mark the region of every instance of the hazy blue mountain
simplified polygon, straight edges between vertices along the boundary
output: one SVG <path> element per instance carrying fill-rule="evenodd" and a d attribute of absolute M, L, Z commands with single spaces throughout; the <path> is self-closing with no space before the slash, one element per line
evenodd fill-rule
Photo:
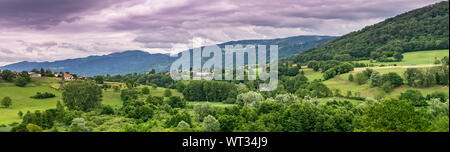
<path fill-rule="evenodd" d="M 152 54 L 137 50 L 133 50 L 131 51 L 127 51 L 99 56 L 91 56 L 84 58 L 70 59 L 52 62 L 25 62 L 27 61 L 11 64 L 0 68 L 1 69 L 7 69 L 15 71 L 21 71 L 26 70 L 28 71 L 34 68 L 38 69 L 42 68 L 46 69 L 48 68 L 55 72 L 69 72 L 81 75 L 93 76 L 96 75 L 138 73 L 143 73 L 149 71 L 154 68 L 157 72 L 168 71 L 172 62 L 178 58 L 176 57 L 171 57 L 167 54 Z M 323 44 L 336 38 L 332 36 L 297 36 L 295 37 L 291 37 L 278 39 L 260 40 L 250 40 L 232 41 L 220 44 L 218 45 L 222 48 L 226 45 L 237 45 L 235 44 L 247 45 L 251 44 L 256 45 L 279 45 L 279 58 L 285 58 L 299 53 L 306 50 Z"/>

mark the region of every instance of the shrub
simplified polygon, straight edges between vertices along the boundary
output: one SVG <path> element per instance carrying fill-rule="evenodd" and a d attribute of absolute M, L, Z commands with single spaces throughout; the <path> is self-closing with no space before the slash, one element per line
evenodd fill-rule
<path fill-rule="evenodd" d="M 421 92 L 417 90 L 408 89 L 399 96 L 399 99 L 404 100 L 405 100 L 409 101 L 413 103 L 413 105 L 418 106 L 422 106 L 426 105 L 425 100 L 424 102 L 424 97 L 423 97 Z"/>
<path fill-rule="evenodd" d="M 12 104 L 12 99 L 9 97 L 4 97 L 1 102 L 2 106 L 6 108 L 9 108 Z"/>
<path fill-rule="evenodd" d="M 37 92 L 36 95 L 30 97 L 30 98 L 37 99 L 41 99 L 52 98 L 56 96 L 55 94 L 47 92 L 41 93 L 42 92 Z"/>
<path fill-rule="evenodd" d="M 150 89 L 148 87 L 144 87 L 144 89 L 143 87 L 141 91 L 142 93 L 143 94 L 149 94 L 150 93 Z"/>
<path fill-rule="evenodd" d="M 172 93 L 170 89 L 166 89 L 164 92 L 164 96 L 167 97 L 173 96 L 172 95 Z"/>
<path fill-rule="evenodd" d="M 367 82 L 369 78 L 369 76 L 368 78 L 365 74 L 361 73 L 357 73 L 356 76 L 355 80 L 357 83 L 357 84 L 361 85 L 367 83 Z"/>
<path fill-rule="evenodd" d="M 216 120 L 213 116 L 209 115 L 204 119 L 203 124 L 204 131 L 209 132 L 218 132 L 220 129 L 220 124 L 218 120 Z"/>

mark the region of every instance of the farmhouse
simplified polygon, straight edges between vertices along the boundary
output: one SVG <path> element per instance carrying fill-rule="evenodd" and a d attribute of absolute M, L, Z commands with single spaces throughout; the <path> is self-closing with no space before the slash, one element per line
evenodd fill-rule
<path fill-rule="evenodd" d="M 39 73 L 33 72 L 29 72 L 27 73 L 31 76 L 29 77 L 41 77 L 43 76 Z"/>
<path fill-rule="evenodd" d="M 64 76 L 64 80 L 66 81 L 70 81 L 74 80 L 74 76 L 70 74 L 65 73 Z"/>

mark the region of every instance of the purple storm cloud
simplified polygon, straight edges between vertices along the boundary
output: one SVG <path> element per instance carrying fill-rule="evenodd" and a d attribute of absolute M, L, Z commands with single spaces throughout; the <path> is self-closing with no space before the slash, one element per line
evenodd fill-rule
<path fill-rule="evenodd" d="M 333 35 L 338 36 L 360 29 L 401 13 L 435 3 L 442 0 L 315 0 L 245 0 L 115 0 L 0 0 L 0 65 L 23 61 L 50 61 L 94 55 L 98 55 L 127 50 L 141 50 L 153 53 L 170 53 L 172 45 L 190 44 L 192 37 L 201 37 L 211 44 L 220 43 L 233 40 L 252 39 L 263 39 L 284 37 L 300 35 Z"/>

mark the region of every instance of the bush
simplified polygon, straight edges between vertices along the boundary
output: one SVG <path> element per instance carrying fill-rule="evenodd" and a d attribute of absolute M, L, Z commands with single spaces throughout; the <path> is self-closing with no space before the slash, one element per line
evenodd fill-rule
<path fill-rule="evenodd" d="M 223 103 L 228 104 L 234 104 L 236 101 L 236 99 L 232 98 L 228 98 L 224 101 L 223 102 Z"/>
<path fill-rule="evenodd" d="M 29 132 L 43 132 L 43 129 L 41 127 L 34 124 L 30 124 L 32 123 L 28 124 L 27 123 L 26 127 Z"/>
<path fill-rule="evenodd" d="M 365 74 L 361 73 L 357 73 L 355 77 L 356 77 L 355 80 L 357 84 L 361 85 L 367 83 L 368 79 L 369 81 L 369 76 L 368 78 Z"/>
<path fill-rule="evenodd" d="M 192 126 L 192 122 L 191 117 L 187 112 L 180 112 L 182 113 L 178 113 L 173 116 L 167 121 L 165 123 L 165 127 L 176 127 L 179 123 L 179 122 L 183 121 L 187 123 L 191 126 Z"/>
<path fill-rule="evenodd" d="M 15 84 L 17 86 L 22 87 L 26 86 L 27 82 L 28 83 L 26 78 L 25 78 L 21 76 L 20 76 L 16 79 Z"/>
<path fill-rule="evenodd" d="M 114 109 L 109 105 L 104 105 L 103 104 L 102 109 L 100 114 L 109 115 L 113 115 L 114 113 Z"/>
<path fill-rule="evenodd" d="M 259 104 L 258 103 L 264 100 L 264 98 L 261 94 L 256 92 L 251 91 L 246 93 L 240 94 L 238 95 L 236 101 L 237 104 L 242 106 L 246 106 L 255 107 Z"/>
<path fill-rule="evenodd" d="M 203 125 L 204 131 L 209 132 L 216 132 L 220 131 L 220 124 L 218 120 L 216 120 L 213 116 L 209 115 L 206 117 L 205 118 L 203 122 Z"/>
<path fill-rule="evenodd" d="M 150 89 L 148 87 L 144 87 L 144 89 L 143 87 L 141 91 L 142 93 L 143 94 L 149 94 L 150 93 Z"/>
<path fill-rule="evenodd" d="M 172 93 L 170 89 L 166 89 L 164 92 L 164 96 L 167 97 L 173 96 L 172 95 Z"/>
<path fill-rule="evenodd" d="M 45 93 L 37 92 L 36 95 L 30 97 L 30 98 L 37 99 L 43 99 L 56 97 L 56 95 L 52 93 L 46 92 Z"/>
<path fill-rule="evenodd" d="M 180 121 L 177 126 L 176 129 L 177 131 L 184 132 L 188 132 L 192 130 L 190 125 L 184 121 Z"/>
<path fill-rule="evenodd" d="M 171 96 L 167 101 L 168 104 L 173 108 L 184 108 L 186 105 L 186 101 L 181 98 L 182 97 L 176 96 Z"/>
<path fill-rule="evenodd" d="M 401 76 L 394 72 L 389 72 L 391 73 L 384 74 L 381 76 L 381 80 L 383 83 L 390 82 L 392 84 L 393 88 L 398 87 L 402 85 L 403 85 L 403 78 Z"/>
<path fill-rule="evenodd" d="M 348 78 L 349 81 L 353 82 L 354 81 L 354 77 L 353 74 L 350 74 Z"/>
<path fill-rule="evenodd" d="M 447 101 L 449 98 L 448 94 L 447 94 L 444 92 L 433 92 L 432 94 L 428 94 L 426 97 L 427 101 L 428 100 L 435 98 L 440 100 L 440 102 L 444 102 L 443 103 Z"/>
<path fill-rule="evenodd" d="M 409 101 L 413 103 L 413 105 L 418 106 L 425 106 L 426 104 L 425 100 L 424 102 L 424 97 L 423 97 L 421 92 L 417 90 L 408 89 L 399 96 L 399 99 L 404 100 L 405 100 Z"/>
<path fill-rule="evenodd" d="M 9 97 L 4 97 L 1 102 L 2 106 L 6 108 L 9 108 L 12 104 L 12 99 Z"/>

